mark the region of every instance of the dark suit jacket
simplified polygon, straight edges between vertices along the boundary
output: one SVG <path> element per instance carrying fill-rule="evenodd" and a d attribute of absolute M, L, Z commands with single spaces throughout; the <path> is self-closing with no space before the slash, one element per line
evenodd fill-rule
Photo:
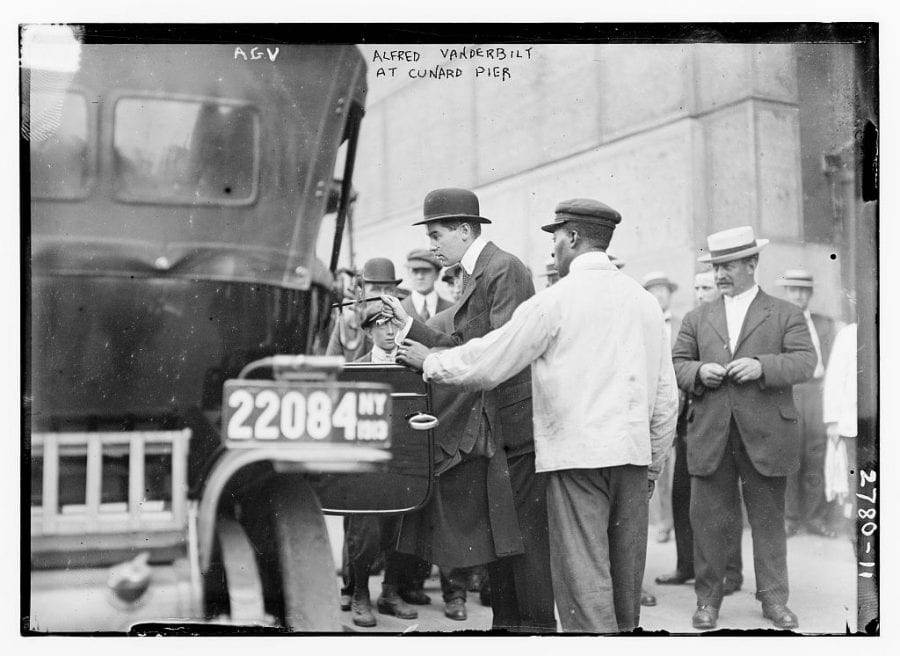
<path fill-rule="evenodd" d="M 416 311 L 415 306 L 412 300 L 412 295 L 405 297 L 401 302 L 401 304 L 414 319 L 422 320 L 422 316 Z M 454 305 L 453 303 L 438 295 L 437 308 L 436 316 L 443 311 L 448 309 Z"/>
<path fill-rule="evenodd" d="M 453 310 L 452 333 L 438 331 L 415 319 L 407 337 L 430 347 L 452 347 L 482 336 L 508 322 L 517 306 L 535 294 L 531 274 L 519 259 L 488 242 L 478 258 L 463 295 Z M 480 402 L 487 420 L 493 448 L 504 447 L 511 456 L 533 451 L 533 434 L 530 366 L 491 390 L 480 392 Z M 459 449 L 464 453 L 468 453 L 481 436 L 469 432 L 462 438 Z"/>
<path fill-rule="evenodd" d="M 808 380 L 815 373 L 816 357 L 806 322 L 799 308 L 785 301 L 771 297 L 760 290 L 748 309 L 734 355 L 730 351 L 724 302 L 722 298 L 699 306 L 685 316 L 673 350 L 673 362 L 679 388 L 692 395 L 686 438 L 690 475 L 705 476 L 712 474 L 719 465 L 728 441 L 731 419 L 735 420 L 748 454 L 756 469 L 765 476 L 786 476 L 799 468 L 798 414 L 793 401 L 792 385 Z M 724 365 L 739 357 L 756 358 L 762 366 L 762 378 L 740 385 L 727 378 L 718 389 L 707 389 L 700 382 L 698 372 L 702 363 L 715 362 Z"/>

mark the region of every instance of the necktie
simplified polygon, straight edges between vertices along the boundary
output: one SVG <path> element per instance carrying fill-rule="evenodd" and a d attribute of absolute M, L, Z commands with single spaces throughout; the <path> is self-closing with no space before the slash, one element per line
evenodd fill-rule
<path fill-rule="evenodd" d="M 429 311 L 427 301 L 423 304 L 422 312 L 420 314 L 423 321 L 427 321 L 430 317 L 431 315 Z"/>

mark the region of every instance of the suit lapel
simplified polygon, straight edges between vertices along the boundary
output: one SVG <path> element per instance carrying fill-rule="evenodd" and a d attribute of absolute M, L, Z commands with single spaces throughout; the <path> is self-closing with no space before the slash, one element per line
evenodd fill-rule
<path fill-rule="evenodd" d="M 741 331 L 737 341 L 734 356 L 739 351 L 742 343 L 753 331 L 767 319 L 770 313 L 771 307 L 768 296 L 760 289 L 756 296 L 751 303 L 745 316 Z"/>
<path fill-rule="evenodd" d="M 478 281 L 497 248 L 493 243 L 489 241 L 482 250 L 477 259 L 476 263 L 465 290 L 456 307 L 454 318 L 464 308 L 477 287 Z"/>
<path fill-rule="evenodd" d="M 721 296 L 712 304 L 707 315 L 708 322 L 719 336 L 723 342 L 726 348 L 730 350 L 730 346 L 724 302 Z"/>

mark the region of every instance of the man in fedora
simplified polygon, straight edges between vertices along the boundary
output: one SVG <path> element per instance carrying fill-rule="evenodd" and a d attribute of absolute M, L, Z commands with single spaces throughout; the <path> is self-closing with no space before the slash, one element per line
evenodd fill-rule
<path fill-rule="evenodd" d="M 809 304 L 814 291 L 814 280 L 812 274 L 804 269 L 788 269 L 775 283 L 784 289 L 785 299 L 801 308 L 815 348 L 817 360 L 816 369 L 812 379 L 793 388 L 794 398 L 800 414 L 800 429 L 801 449 L 799 470 L 787 478 L 785 517 L 788 536 L 796 535 L 802 528 L 808 533 L 828 537 L 835 537 L 835 533 L 829 525 L 829 508 L 825 496 L 824 471 L 827 437 L 822 418 L 822 390 L 824 377 L 836 331 L 834 319 L 825 315 L 810 312 Z"/>
<path fill-rule="evenodd" d="M 339 319 L 331 334 L 326 350 L 326 355 L 341 355 L 350 363 L 372 351 L 372 341 L 357 323 L 357 318 L 352 307 L 345 307 L 339 314 Z M 394 263 L 388 258 L 377 257 L 366 260 L 361 275 L 364 297 L 369 298 L 386 294 L 396 295 L 398 284 L 403 280 L 396 277 Z"/>
<path fill-rule="evenodd" d="M 452 304 L 437 293 L 435 286 L 442 264 L 430 250 L 424 249 L 415 249 L 408 254 L 406 266 L 410 277 L 411 293 L 403 302 L 404 307 L 410 315 L 424 322 L 443 310 L 449 308 Z"/>
<path fill-rule="evenodd" d="M 716 301 L 700 305 L 685 316 L 672 354 L 679 387 L 692 398 L 686 438 L 688 469 L 692 477 L 690 516 L 694 534 L 696 609 L 692 622 L 696 629 L 714 629 L 723 597 L 730 522 L 741 512 L 738 488 L 740 482 L 751 528 L 758 601 L 762 604 L 763 616 L 784 630 L 798 627 L 798 617 L 786 606 L 789 597 L 784 519 L 785 478 L 797 470 L 799 463 L 798 417 L 790 386 L 806 381 L 815 373 L 816 355 L 800 308 L 764 293 L 754 281 L 759 254 L 769 240 L 756 239 L 750 225 L 711 234 L 707 240 L 708 251 L 699 260 L 713 265 L 717 287 L 724 296 Z"/>
<path fill-rule="evenodd" d="M 667 332 L 670 338 L 670 344 L 674 346 L 674 339 L 677 335 L 680 328 L 681 318 L 672 314 L 670 308 L 672 295 L 678 289 L 678 285 L 671 280 L 665 272 L 659 271 L 654 271 L 646 274 L 642 280 L 643 287 L 655 297 L 662 310 Z M 673 526 L 673 514 L 671 498 L 672 477 L 674 454 L 670 452 L 666 458 L 664 466 L 657 483 L 655 507 L 659 521 L 656 538 L 657 542 L 663 543 L 669 541 Z M 684 405 L 680 394 L 679 406 Z"/>
<path fill-rule="evenodd" d="M 467 546 L 460 541 L 456 562 L 445 563 L 452 567 L 465 567 L 491 561 L 488 566 L 494 629 L 530 632 L 556 631 L 550 569 L 544 474 L 535 474 L 530 370 L 525 367 L 498 381 L 495 387 L 476 395 L 475 405 L 469 404 L 448 420 L 456 423 L 457 447 L 447 465 L 466 472 L 466 480 L 474 481 L 476 469 L 483 485 L 470 485 L 465 493 L 484 495 L 479 517 L 461 518 L 470 528 L 480 526 L 491 533 L 491 549 L 469 557 Z M 520 260 L 481 236 L 481 227 L 491 222 L 480 215 L 478 197 L 468 189 L 447 188 L 431 191 L 424 200 L 423 219 L 413 225 L 425 225 L 433 254 L 446 266 L 461 265 L 464 291 L 453 312 L 451 333 L 441 332 L 412 317 L 395 299 L 385 296 L 385 302 L 404 325 L 405 336 L 428 347 L 451 347 L 480 337 L 508 322 L 516 308 L 535 293 L 531 274 Z M 437 494 L 431 506 L 443 504 L 451 516 L 453 503 Z M 441 487 L 453 488 L 452 478 L 441 482 Z"/>
<path fill-rule="evenodd" d="M 409 340 L 402 341 L 397 359 L 422 367 L 426 380 L 474 389 L 491 389 L 516 371 L 530 371 L 533 378 L 536 470 L 546 477 L 553 589 L 562 629 L 567 632 L 608 633 L 631 631 L 639 625 L 641 586 L 646 556 L 648 500 L 674 434 L 678 400 L 668 338 L 658 303 L 635 281 L 619 272 L 604 253 L 621 217 L 617 211 L 593 199 L 574 199 L 557 204 L 554 221 L 541 227 L 552 234 L 560 281 L 525 301 L 507 323 L 481 337 L 446 351 L 428 350 Z"/>

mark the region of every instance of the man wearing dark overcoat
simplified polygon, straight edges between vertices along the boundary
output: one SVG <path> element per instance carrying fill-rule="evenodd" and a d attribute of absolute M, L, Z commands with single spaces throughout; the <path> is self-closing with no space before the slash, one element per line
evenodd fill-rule
<path fill-rule="evenodd" d="M 799 620 L 786 604 L 789 596 L 784 515 L 786 477 L 799 468 L 798 413 L 793 401 L 792 386 L 812 378 L 816 364 L 816 355 L 804 317 L 798 307 L 764 293 L 755 282 L 758 254 L 769 241 L 755 238 L 750 225 L 710 234 L 707 251 L 699 260 L 713 265 L 722 298 L 697 307 L 685 316 L 672 355 L 679 388 L 692 396 L 686 439 L 688 468 L 692 477 L 691 520 L 694 532 L 697 608 L 692 619 L 695 629 L 714 629 L 721 605 L 728 547 L 728 523 L 740 511 L 738 487 L 740 481 L 751 529 L 758 600 L 764 617 L 783 629 L 797 628 Z"/>
<path fill-rule="evenodd" d="M 556 630 L 550 569 L 545 474 L 535 474 L 530 370 L 526 367 L 494 388 L 476 395 L 475 404 L 458 412 L 459 430 L 448 431 L 457 436 L 458 446 L 446 465 L 459 456 L 486 455 L 485 467 L 488 527 L 492 532 L 495 560 L 488 565 L 494 629 L 527 632 L 551 632 Z M 481 226 L 491 222 L 479 214 L 478 196 L 468 190 L 449 188 L 431 191 L 424 200 L 424 218 L 414 225 L 425 225 L 433 252 L 446 267 L 458 263 L 462 266 L 463 293 L 454 310 L 451 334 L 439 332 L 401 311 L 407 338 L 428 347 L 451 347 L 482 336 L 508 322 L 516 308 L 535 293 L 531 274 L 520 260 L 481 237 Z M 478 421 L 468 421 L 473 412 Z"/>

